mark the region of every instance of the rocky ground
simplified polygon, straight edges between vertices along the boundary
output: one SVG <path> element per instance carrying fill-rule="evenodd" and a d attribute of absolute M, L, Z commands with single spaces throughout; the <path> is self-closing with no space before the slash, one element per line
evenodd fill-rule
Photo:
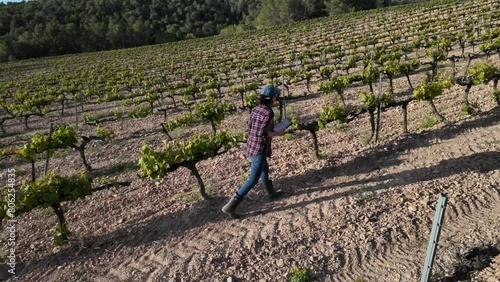
<path fill-rule="evenodd" d="M 287 281 L 294 266 L 305 268 L 319 281 L 419 281 L 438 196 L 443 192 L 449 199 L 434 270 L 435 278 L 451 275 L 460 255 L 473 247 L 500 245 L 500 110 L 490 98 L 491 85 L 473 87 L 470 100 L 478 104 L 480 112 L 467 117 L 460 113 L 460 98 L 463 88 L 455 86 L 436 101 L 436 105 L 449 121 L 424 130 L 420 121 L 431 112 L 428 104 L 413 102 L 409 107 L 409 134 L 402 134 L 400 108 L 382 113 L 381 144 L 366 144 L 369 133 L 368 116 L 362 116 L 345 127 L 330 125 L 318 134 L 322 159 L 314 160 L 310 136 L 303 131 L 290 138 L 276 138 L 270 166 L 275 186 L 285 191 L 285 198 L 269 203 L 261 185 L 256 186 L 241 205 L 242 220 L 231 220 L 219 210 L 246 178 L 251 165 L 244 155 L 244 145 L 216 158 L 201 162 L 198 167 L 213 199 L 208 201 L 199 199 L 195 180 L 187 170 L 180 169 L 162 180 L 139 179 L 136 165 L 141 145 L 144 140 L 158 147 L 165 138 L 159 126 L 163 116 L 157 115 L 145 119 L 118 121 L 107 125 L 115 130 L 118 139 L 108 143 L 96 143 L 88 149 L 88 158 L 96 173 L 118 180 L 132 180 L 132 186 L 95 193 L 85 199 L 63 205 L 74 240 L 63 248 L 54 248 L 51 229 L 57 220 L 50 210 L 35 210 L 18 218 L 18 273 L 9 281 Z M 288 105 L 289 113 L 305 120 L 317 115 L 321 106 L 328 97 L 313 94 Z M 83 169 L 76 152 L 67 151 L 53 158 L 50 167 L 67 174 Z M 498 255 L 490 267 L 474 274 L 474 281 L 499 281 Z M 225 119 L 222 127 L 243 130 L 248 112 Z M 16 167 L 20 178 L 28 176 L 29 167 L 11 159 L 1 165 Z M 1 143 L 20 144 L 19 134 L 13 134 Z M 46 120 L 32 123 L 32 130 L 46 130 Z M 348 90 L 347 96 L 356 99 L 359 86 Z M 400 89 L 407 87 L 404 78 L 398 78 L 395 85 Z M 92 127 L 79 125 L 81 132 L 88 134 Z M 40 174 L 44 165 L 41 161 L 36 165 Z M 2 232 L 0 239 L 5 242 L 7 234 Z M 299 85 L 295 93 L 304 92 Z M 21 128 L 19 124 L 7 129 Z"/>

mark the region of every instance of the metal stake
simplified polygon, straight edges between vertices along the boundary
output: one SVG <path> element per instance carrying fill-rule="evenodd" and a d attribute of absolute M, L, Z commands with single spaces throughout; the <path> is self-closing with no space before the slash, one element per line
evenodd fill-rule
<path fill-rule="evenodd" d="M 420 282 L 428 282 L 431 276 L 433 264 L 435 259 L 436 251 L 440 234 L 441 229 L 445 211 L 447 203 L 447 196 L 441 193 L 438 201 L 434 219 L 427 251 L 424 267 L 422 271 L 422 274 Z"/>

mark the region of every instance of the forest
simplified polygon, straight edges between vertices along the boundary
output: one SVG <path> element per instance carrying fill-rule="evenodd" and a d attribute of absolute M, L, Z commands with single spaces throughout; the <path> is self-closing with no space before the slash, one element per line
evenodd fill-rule
<path fill-rule="evenodd" d="M 0 3 L 0 62 L 56 55 L 127 48 L 222 34 L 232 34 L 254 29 L 262 28 L 325 16 L 342 13 L 418 1 L 360 0 L 225 0 L 220 1 L 206 0 L 92 0 L 85 1 L 67 0 L 35 0 L 18 3 Z"/>

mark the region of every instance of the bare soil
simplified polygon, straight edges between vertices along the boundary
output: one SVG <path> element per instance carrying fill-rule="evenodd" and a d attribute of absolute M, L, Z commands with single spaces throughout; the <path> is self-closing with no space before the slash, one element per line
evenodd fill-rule
<path fill-rule="evenodd" d="M 399 108 L 382 113 L 381 144 L 365 144 L 370 128 L 367 115 L 360 117 L 343 129 L 332 124 L 318 134 L 322 159 L 314 160 L 310 136 L 303 131 L 290 140 L 278 137 L 274 142 L 274 155 L 270 161 L 272 177 L 276 187 L 285 190 L 285 197 L 269 203 L 260 184 L 253 189 L 238 210 L 245 214 L 242 220 L 231 220 L 219 210 L 248 176 L 251 162 L 244 157 L 245 145 L 226 154 L 200 163 L 198 167 L 213 199 L 208 202 L 197 198 L 196 182 L 187 170 L 180 169 L 162 180 L 140 179 L 136 165 L 142 142 L 147 141 L 158 149 L 166 138 L 160 130 L 161 114 L 139 120 L 127 120 L 106 124 L 117 133 L 117 139 L 108 143 L 95 143 L 88 149 L 88 159 L 97 173 L 115 179 L 132 181 L 132 186 L 95 193 L 81 200 L 63 205 L 73 238 L 69 245 L 62 248 L 53 247 L 51 228 L 56 224 L 56 217 L 49 209 L 33 211 L 18 218 L 17 237 L 18 273 L 13 277 L 2 275 L 12 281 L 287 281 L 292 266 L 305 267 L 320 281 L 418 281 L 423 264 L 438 195 L 443 192 L 449 198 L 434 271 L 436 278 L 449 274 L 463 250 L 477 246 L 500 246 L 500 109 L 491 101 L 491 85 L 473 87 L 469 99 L 479 105 L 480 112 L 467 117 L 460 113 L 462 87 L 456 85 L 436 100 L 437 107 L 449 121 L 424 130 L 419 123 L 431 112 L 428 104 L 415 102 L 409 105 L 409 134 L 402 134 L 402 114 Z M 316 117 L 328 97 L 312 94 L 290 104 L 288 111 L 304 120 Z M 51 168 L 67 174 L 84 169 L 76 153 L 69 151 L 51 160 Z M 475 275 L 474 281 L 500 281 L 499 260 L 497 256 L 490 267 Z M 246 111 L 226 119 L 221 127 L 241 131 L 248 116 Z M 2 165 L 17 167 L 20 179 L 28 175 L 29 167 L 12 159 Z M 1 140 L 3 144 L 22 144 L 21 133 Z M 31 130 L 47 130 L 47 121 L 34 119 Z M 402 77 L 394 81 L 397 89 L 407 89 L 406 78 Z M 352 100 L 357 99 L 358 90 L 353 87 L 345 94 Z M 92 127 L 80 125 L 81 134 L 90 134 Z M 10 124 L 7 130 L 21 131 L 21 124 Z M 293 92 L 301 94 L 306 87 L 298 85 Z M 208 124 L 186 131 L 208 130 Z M 3 246 L 8 234 L 2 232 L 0 237 Z M 39 176 L 44 165 L 41 160 L 37 165 Z"/>

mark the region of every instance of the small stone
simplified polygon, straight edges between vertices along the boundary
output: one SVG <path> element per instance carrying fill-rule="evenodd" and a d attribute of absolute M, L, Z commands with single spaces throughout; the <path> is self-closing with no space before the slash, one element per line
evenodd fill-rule
<path fill-rule="evenodd" d="M 231 277 L 229 277 L 225 280 L 228 282 L 234 282 L 234 279 Z"/>
<path fill-rule="evenodd" d="M 279 267 L 283 267 L 284 266 L 284 262 L 283 259 L 279 259 L 278 261 L 277 259 L 276 265 Z"/>
<path fill-rule="evenodd" d="M 361 240 L 365 240 L 366 238 L 365 234 L 364 233 L 360 233 L 359 236 L 359 237 Z"/>
<path fill-rule="evenodd" d="M 413 212 L 417 211 L 417 209 L 416 205 L 412 204 L 413 205 L 408 206 L 408 210 L 411 212 Z"/>

